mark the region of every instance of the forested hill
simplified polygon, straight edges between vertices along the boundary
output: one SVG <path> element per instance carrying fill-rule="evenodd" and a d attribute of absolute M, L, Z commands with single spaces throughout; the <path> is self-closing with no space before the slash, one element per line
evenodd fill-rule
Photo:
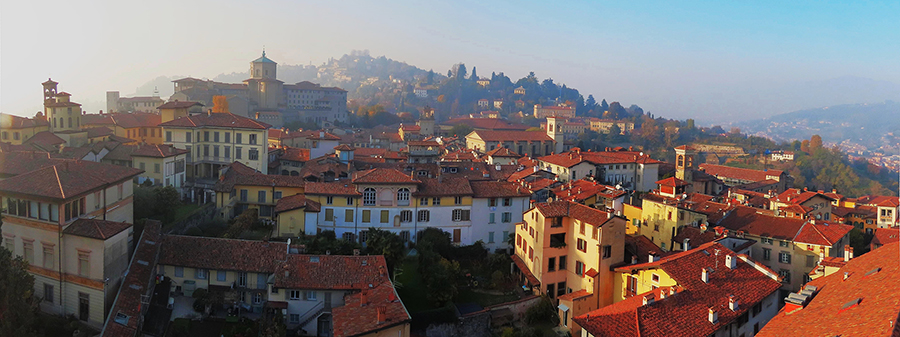
<path fill-rule="evenodd" d="M 886 143 L 896 144 L 895 139 L 892 135 L 900 136 L 900 103 L 892 101 L 886 101 L 881 103 L 867 104 L 850 104 L 803 110 L 778 115 L 764 119 L 744 122 L 737 124 L 741 129 L 750 134 L 758 133 L 778 141 L 798 139 L 807 139 L 817 133 L 827 142 L 840 143 L 845 140 L 864 145 L 870 148 L 877 148 Z"/>

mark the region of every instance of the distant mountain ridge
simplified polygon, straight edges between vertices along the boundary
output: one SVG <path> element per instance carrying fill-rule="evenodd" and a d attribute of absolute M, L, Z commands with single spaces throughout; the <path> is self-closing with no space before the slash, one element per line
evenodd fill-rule
<path fill-rule="evenodd" d="M 808 139 L 815 134 L 822 136 L 823 140 L 827 142 L 840 143 L 844 140 L 876 148 L 888 141 L 885 137 L 894 138 L 888 134 L 900 136 L 900 102 L 888 100 L 880 103 L 858 104 L 847 104 L 795 111 L 762 119 L 742 122 L 734 124 L 746 132 L 752 134 L 763 134 L 775 140 L 781 141 L 799 139 Z"/>

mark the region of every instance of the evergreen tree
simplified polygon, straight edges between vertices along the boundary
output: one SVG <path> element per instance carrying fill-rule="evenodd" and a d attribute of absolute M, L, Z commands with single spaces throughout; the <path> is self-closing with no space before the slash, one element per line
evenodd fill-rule
<path fill-rule="evenodd" d="M 589 95 L 584 105 L 587 110 L 591 110 L 595 109 L 597 104 L 593 96 L 594 95 Z"/>
<path fill-rule="evenodd" d="M 600 106 L 601 109 L 601 113 L 608 110 L 609 108 L 609 104 L 605 101 L 607 100 L 603 99 Z"/>
<path fill-rule="evenodd" d="M 433 84 L 434 80 L 434 75 L 435 75 L 433 70 L 429 70 L 429 71 L 426 77 L 426 84 Z"/>
<path fill-rule="evenodd" d="M 464 63 L 460 63 L 457 68 L 457 79 L 461 80 L 466 78 L 467 72 L 467 71 L 466 67 Z"/>
<path fill-rule="evenodd" d="M 35 313 L 37 304 L 34 297 L 34 277 L 26 271 L 29 265 L 22 257 L 14 256 L 7 248 L 0 247 L 0 285 L 0 321 L 0 336 L 35 336 L 39 335 L 32 329 L 36 318 Z"/>
<path fill-rule="evenodd" d="M 476 68 L 474 65 L 471 73 L 470 78 L 472 81 L 476 81 L 480 79 L 478 77 L 477 75 Z"/>

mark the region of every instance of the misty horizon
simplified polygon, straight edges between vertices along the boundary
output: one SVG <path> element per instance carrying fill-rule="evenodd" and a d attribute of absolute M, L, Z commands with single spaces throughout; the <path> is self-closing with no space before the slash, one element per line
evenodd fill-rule
<path fill-rule="evenodd" d="M 391 5 L 364 3 L 322 4 L 263 2 L 247 5 L 236 2 L 210 3 L 192 2 L 176 7 L 177 2 L 163 1 L 151 8 L 101 1 L 91 6 L 59 2 L 46 12 L 43 5 L 23 3 L 3 4 L 0 86 L 0 112 L 31 117 L 41 107 L 40 83 L 51 77 L 91 114 L 103 108 L 106 91 L 119 91 L 124 95 L 149 93 L 135 91 L 156 78 L 186 76 L 211 79 L 235 72 L 245 72 L 263 48 L 280 65 L 319 65 L 354 50 L 369 50 L 373 57 L 382 56 L 441 74 L 458 62 L 477 67 L 482 77 L 499 71 L 516 80 L 530 73 L 579 90 L 582 95 L 639 106 L 657 116 L 679 119 L 695 118 L 700 124 L 723 124 L 824 106 L 900 100 L 900 69 L 891 58 L 899 47 L 891 43 L 900 33 L 897 21 L 891 19 L 897 4 L 816 5 L 790 4 L 749 5 L 739 4 L 684 4 L 508 3 L 423 4 L 399 1 Z M 185 19 L 183 27 L 204 28 L 183 30 L 158 18 L 170 17 L 169 8 L 180 8 L 181 13 L 202 13 L 228 23 L 219 25 Z M 53 25 L 34 25 L 30 22 L 66 22 L 71 13 L 79 16 L 63 29 Z M 53 36 L 51 46 L 71 53 L 34 53 L 46 49 L 45 36 Z M 317 13 L 298 21 L 293 14 Z M 261 25 L 251 17 L 267 17 Z M 171 92 L 170 84 L 159 91 Z M 440 15 L 455 11 L 459 15 Z"/>

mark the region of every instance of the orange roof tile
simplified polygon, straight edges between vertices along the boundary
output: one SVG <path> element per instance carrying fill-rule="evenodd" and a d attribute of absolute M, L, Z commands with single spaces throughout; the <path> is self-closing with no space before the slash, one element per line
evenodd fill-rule
<path fill-rule="evenodd" d="M 650 292 L 638 295 L 574 318 L 575 322 L 594 336 L 705 336 L 729 325 L 781 287 L 781 283 L 757 270 L 723 245 L 713 242 L 688 251 L 664 257 L 656 262 L 622 267 L 617 269 L 642 268 L 660 268 L 676 281 L 676 294 L 670 295 L 670 287 L 661 287 Z M 717 265 L 718 269 L 710 273 L 708 282 L 701 281 L 701 269 L 712 268 Z M 708 321 L 708 311 L 710 307 L 718 313 L 718 319 L 715 324 Z M 729 296 L 734 296 L 738 303 L 738 310 L 732 311 L 728 307 Z M 732 269 L 725 266 L 726 255 L 736 259 L 736 267 Z M 654 302 L 647 305 L 643 304 L 644 296 L 653 296 Z M 667 296 L 663 299 L 660 292 L 666 292 Z"/>
<path fill-rule="evenodd" d="M 305 207 L 307 212 L 316 212 L 320 211 L 320 203 L 312 200 L 307 199 L 303 194 L 295 194 L 297 195 L 289 196 L 285 197 L 278 200 L 275 207 L 275 213 L 279 213 Z"/>
<path fill-rule="evenodd" d="M 365 183 L 388 184 L 415 184 L 420 183 L 420 181 L 413 179 L 408 175 L 395 169 L 381 168 L 377 168 L 369 170 L 355 173 L 354 175 L 353 182 L 355 184 Z"/>
<path fill-rule="evenodd" d="M 345 296 L 343 306 L 333 308 L 332 312 L 334 324 L 333 331 L 335 337 L 341 337 L 358 336 L 376 332 L 391 327 L 410 322 L 411 317 L 400 299 L 393 286 L 390 282 L 384 282 L 356 293 Z"/>
<path fill-rule="evenodd" d="M 73 235 L 85 237 L 102 240 L 106 240 L 127 229 L 133 225 L 125 222 L 116 222 L 97 219 L 77 219 L 63 230 L 63 233 Z"/>
<path fill-rule="evenodd" d="M 204 237 L 173 235 L 163 235 L 159 261 L 160 265 L 176 266 L 209 269 L 272 273 L 278 269 L 279 263 L 283 262 L 287 253 L 287 244 L 280 242 L 272 242 Z"/>
<path fill-rule="evenodd" d="M 781 310 L 756 336 L 766 337 L 771 336 L 897 336 L 900 332 L 900 326 L 897 321 L 900 310 L 900 292 L 896 291 L 896 281 L 900 276 L 900 266 L 897 262 L 897 258 L 900 253 L 900 243 L 893 243 L 850 260 L 839 272 L 811 281 L 807 285 L 816 286 L 818 290 L 806 306 L 792 311 Z M 845 273 L 850 276 L 844 280 Z"/>
<path fill-rule="evenodd" d="M 280 288 L 307 289 L 332 289 L 357 290 L 368 289 L 375 285 L 390 281 L 385 260 L 382 255 L 357 256 L 323 255 L 304 255 L 290 254 L 285 261 L 280 262 L 275 275 L 274 286 Z"/>
<path fill-rule="evenodd" d="M 498 131 L 476 130 L 472 132 L 478 137 L 484 141 L 496 141 L 500 142 L 511 141 L 515 142 L 528 141 L 554 141 L 545 132 L 541 131 Z"/>
<path fill-rule="evenodd" d="M 703 163 L 699 165 L 699 169 L 704 171 L 709 174 L 722 178 L 727 178 L 752 182 L 758 182 L 770 179 L 769 177 L 778 177 L 784 174 L 784 172 L 780 170 L 766 170 L 768 171 L 741 168 L 710 164 Z"/>
<path fill-rule="evenodd" d="M 271 125 L 245 117 L 236 115 L 229 113 L 211 113 L 207 114 L 201 114 L 190 116 L 181 117 L 158 125 L 162 127 L 199 127 L 203 126 L 214 127 L 221 127 L 249 129 L 268 129 Z"/>
<path fill-rule="evenodd" d="M 89 161 L 61 159 L 53 159 L 42 163 L 42 167 L 0 181 L 0 191 L 6 193 L 41 197 L 59 200 L 63 200 L 75 197 L 110 184 L 115 184 L 132 178 L 143 172 L 143 170 L 114 165 L 98 163 Z"/>

